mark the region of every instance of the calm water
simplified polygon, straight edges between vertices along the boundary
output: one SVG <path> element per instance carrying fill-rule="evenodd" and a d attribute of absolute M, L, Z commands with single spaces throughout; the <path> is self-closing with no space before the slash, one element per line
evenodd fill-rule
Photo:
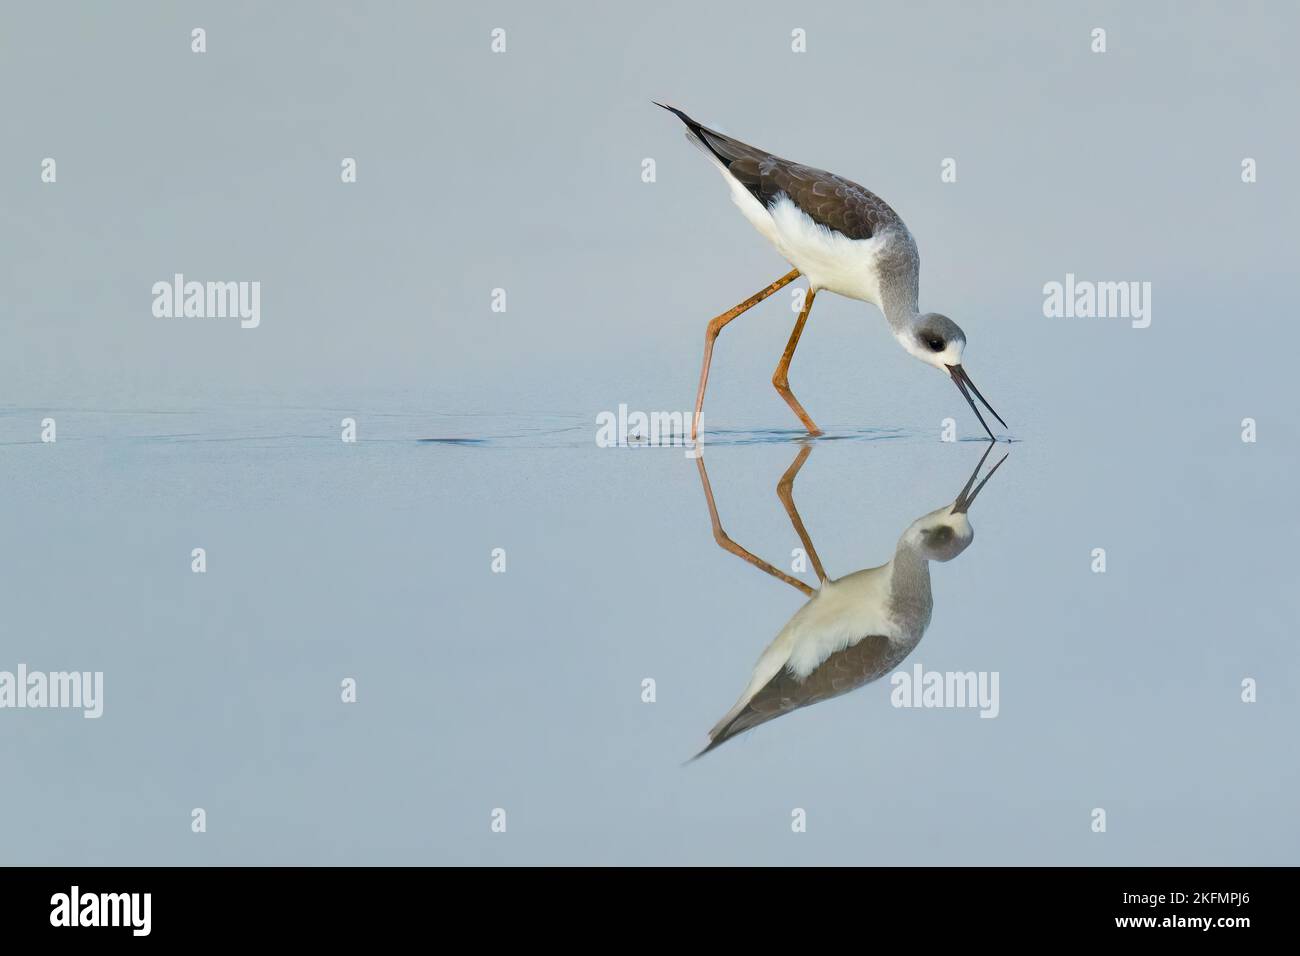
<path fill-rule="evenodd" d="M 60 5 L 14 4 L 0 33 L 0 80 L 10 90 L 0 180 L 0 669 L 104 671 L 103 717 L 62 710 L 0 711 L 0 861 L 16 863 L 1295 863 L 1300 855 L 1294 739 L 1300 712 L 1294 241 L 1300 198 L 1293 181 L 1296 12 L 1271 6 L 1112 5 L 1087 22 L 1047 5 L 816 5 L 659 2 L 652 18 L 611 3 L 558 19 L 541 5 L 503 0 L 488 23 L 472 4 L 224 4 L 204 10 L 209 52 L 192 54 L 188 6 L 79 4 L 74 28 Z M 999 674 L 999 713 L 891 707 L 888 679 L 780 717 L 687 766 L 804 595 L 716 545 L 697 465 L 678 448 L 597 448 L 595 419 L 606 410 L 689 410 L 706 321 L 789 270 L 737 213 L 718 177 L 652 99 L 670 101 L 745 141 L 858 180 L 897 208 L 920 243 L 922 307 L 947 313 L 967 331 L 969 373 L 1011 426 L 1010 456 L 969 513 L 975 540 L 932 573 L 933 621 L 903 668 Z M 901 352 L 875 308 L 820 294 L 789 374 L 800 400 L 826 432 L 800 470 L 793 498 L 828 572 L 836 577 L 886 562 L 912 521 L 954 500 L 984 447 L 938 440 L 946 418 L 969 440 L 978 426 L 951 382 Z M 721 522 L 738 545 L 789 574 L 799 541 L 775 488 L 802 445 L 770 378 L 794 323 L 796 282 L 727 327 L 713 359 L 705 459 Z M 153 316 L 153 285 L 178 273 L 200 282 L 260 282 L 260 324 Z M 1148 322 L 1044 315 L 1044 288 L 1066 280 L 1149 283 Z M 879 75 L 905 78 L 863 112 L 862 49 Z M 1089 49 L 1094 22 L 1111 37 L 1104 57 Z M 508 29 L 509 52 L 491 53 L 489 29 Z M 57 420 L 57 443 L 39 442 L 45 417 Z M 357 419 L 359 442 L 339 440 L 346 417 Z M 207 833 L 190 832 L 192 809 L 207 811 Z M 42 159 L 57 159 L 57 181 L 41 182 Z M 735 78 L 764 76 L 762 97 Z"/>
<path fill-rule="evenodd" d="M 758 654 L 805 599 L 714 544 L 697 467 L 679 448 L 595 448 L 592 426 L 573 418 L 359 412 L 360 442 L 339 441 L 339 408 L 226 406 L 176 412 L 5 409 L 4 668 L 104 670 L 104 717 L 92 722 L 71 711 L 11 711 L 0 726 L 6 787 L 6 858 L 17 863 L 518 862 L 1286 862 L 1295 849 L 1295 764 L 1287 755 L 1296 668 L 1284 627 L 1295 598 L 1249 601 L 1284 574 L 1265 548 L 1243 553 L 1240 530 L 1194 505 L 1211 499 L 1253 513 L 1232 465 L 1206 463 L 1217 477 L 1142 499 L 1109 493 L 1133 480 L 1121 467 L 1053 458 L 1066 444 L 1019 442 L 970 512 L 975 541 L 951 563 L 933 565 L 934 622 L 905 667 L 1000 673 L 1000 711 L 892 708 L 887 680 L 785 716 L 684 767 L 743 687 Z M 916 517 L 955 499 L 984 446 L 895 433 L 888 440 L 818 441 L 795 483 L 795 503 L 832 578 L 889 560 L 899 535 Z M 746 549 L 787 570 L 798 540 L 774 491 L 801 444 L 772 440 L 707 447 L 708 474 L 726 532 Z M 43 413 L 58 418 L 57 444 L 26 441 Z M 1260 704 L 1239 703 L 1237 683 L 1248 674 L 1261 678 Z M 1108 573 L 1090 573 L 1092 547 L 1108 547 Z M 1108 834 L 1089 832 L 1091 808 L 1108 810 Z M 191 548 L 207 548 L 208 573 L 190 573 Z M 191 808 L 207 810 L 209 833 L 190 833 Z M 342 678 L 356 678 L 358 703 L 340 702 Z M 507 834 L 490 833 L 490 813 L 507 810 Z M 790 832 L 792 809 L 807 811 L 807 833 Z M 491 573 L 492 549 L 506 549 L 506 573 Z M 461 446 L 419 441 L 430 436 L 478 440 Z M 656 702 L 641 701 L 643 679 L 656 681 Z"/>

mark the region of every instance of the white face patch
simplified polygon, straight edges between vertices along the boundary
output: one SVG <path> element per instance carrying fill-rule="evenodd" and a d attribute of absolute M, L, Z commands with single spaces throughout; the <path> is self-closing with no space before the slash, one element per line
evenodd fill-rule
<path fill-rule="evenodd" d="M 896 333 L 896 338 L 906 351 L 927 364 L 946 372 L 948 366 L 961 364 L 965 344 L 959 340 L 950 341 L 942 352 L 935 352 L 921 342 L 914 329 L 909 328 Z"/>

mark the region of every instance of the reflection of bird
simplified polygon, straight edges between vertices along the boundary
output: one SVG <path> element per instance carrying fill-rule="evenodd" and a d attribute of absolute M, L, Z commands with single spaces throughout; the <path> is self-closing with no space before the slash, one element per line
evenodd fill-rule
<path fill-rule="evenodd" d="M 903 221 L 884 201 L 858 184 L 831 173 L 785 160 L 703 126 L 676 108 L 656 103 L 673 113 L 687 125 L 689 140 L 704 151 L 729 184 L 732 198 L 746 218 L 796 269 L 709 322 L 691 435 L 697 437 L 714 342 L 723 327 L 744 312 L 804 273 L 810 287 L 789 340 L 773 376 L 773 385 L 812 435 L 821 433 L 788 386 L 789 367 L 817 292 L 824 289 L 879 306 L 902 348 L 922 361 L 949 374 L 992 439 L 993 435 L 972 398 L 972 392 L 1006 428 L 1005 424 L 978 391 L 961 363 L 967 338 L 955 322 L 943 315 L 918 311 L 919 257 L 915 242 Z"/>
<path fill-rule="evenodd" d="M 929 624 L 932 608 L 929 561 L 947 562 L 963 552 L 974 538 L 966 512 L 1006 455 L 975 485 L 976 479 L 994 445 L 991 441 L 955 501 L 917 519 L 902 533 L 890 562 L 833 580 L 827 576 L 793 501 L 793 481 L 812 449 L 804 447 L 778 484 L 778 493 L 820 581 L 816 590 L 743 549 L 727 536 L 720 523 L 702 456 L 697 460 L 716 539 L 721 546 L 810 596 L 761 655 L 747 687 L 735 704 L 709 732 L 710 743 L 697 757 L 751 728 L 802 707 L 852 691 L 890 672 L 916 647 Z"/>

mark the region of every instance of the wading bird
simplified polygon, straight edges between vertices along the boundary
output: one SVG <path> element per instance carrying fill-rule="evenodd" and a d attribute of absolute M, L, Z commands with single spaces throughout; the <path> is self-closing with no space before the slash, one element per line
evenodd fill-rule
<path fill-rule="evenodd" d="M 709 511 L 714 537 L 719 545 L 809 597 L 762 654 L 741 697 L 709 732 L 710 742 L 696 758 L 752 728 L 803 707 L 847 693 L 877 679 L 896 668 L 919 643 L 930 621 L 933 606 L 929 562 L 953 560 L 971 544 L 974 533 L 966 514 L 978 494 L 1007 457 L 1005 453 L 977 485 L 976 480 L 995 444 L 991 441 L 955 500 L 915 520 L 900 536 L 890 562 L 836 579 L 828 578 L 793 500 L 793 482 L 812 449 L 804 446 L 778 484 L 777 492 L 819 580 L 817 590 L 775 567 L 735 543 L 722 528 L 702 455 L 696 459 Z"/>
<path fill-rule="evenodd" d="M 688 140 L 704 151 L 729 184 L 732 199 L 752 225 L 795 267 L 793 271 L 709 322 L 706 333 L 703 363 L 692 424 L 692 438 L 697 438 L 714 343 L 721 330 L 734 319 L 802 274 L 810 284 L 803 306 L 771 381 L 811 435 L 822 434 L 788 386 L 789 367 L 816 295 L 822 289 L 876 305 L 883 313 L 895 338 L 908 353 L 950 376 L 992 439 L 993 435 L 975 403 L 972 392 L 1005 428 L 1006 424 L 979 392 L 961 362 L 967 337 L 948 316 L 918 311 L 919 256 L 913 236 L 897 213 L 881 199 L 858 184 L 834 174 L 786 160 L 703 126 L 678 109 L 656 102 L 686 124 Z"/>

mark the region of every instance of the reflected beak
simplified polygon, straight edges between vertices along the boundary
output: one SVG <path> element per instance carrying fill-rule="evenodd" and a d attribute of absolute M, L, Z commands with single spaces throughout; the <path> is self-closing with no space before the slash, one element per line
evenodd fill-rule
<path fill-rule="evenodd" d="M 967 401 L 991 439 L 996 440 L 976 405 L 971 393 L 973 393 L 1005 428 L 1009 428 L 1006 424 L 978 390 L 962 365 L 947 365 L 951 377 Z"/>
<path fill-rule="evenodd" d="M 1009 457 L 1009 453 L 1004 454 L 997 464 L 991 469 L 980 483 L 975 486 L 975 481 L 978 475 L 994 446 L 995 442 L 991 438 L 990 442 L 967 482 L 959 494 L 950 512 L 952 514 L 963 514 L 967 512 L 979 493 L 1005 460 Z"/>

